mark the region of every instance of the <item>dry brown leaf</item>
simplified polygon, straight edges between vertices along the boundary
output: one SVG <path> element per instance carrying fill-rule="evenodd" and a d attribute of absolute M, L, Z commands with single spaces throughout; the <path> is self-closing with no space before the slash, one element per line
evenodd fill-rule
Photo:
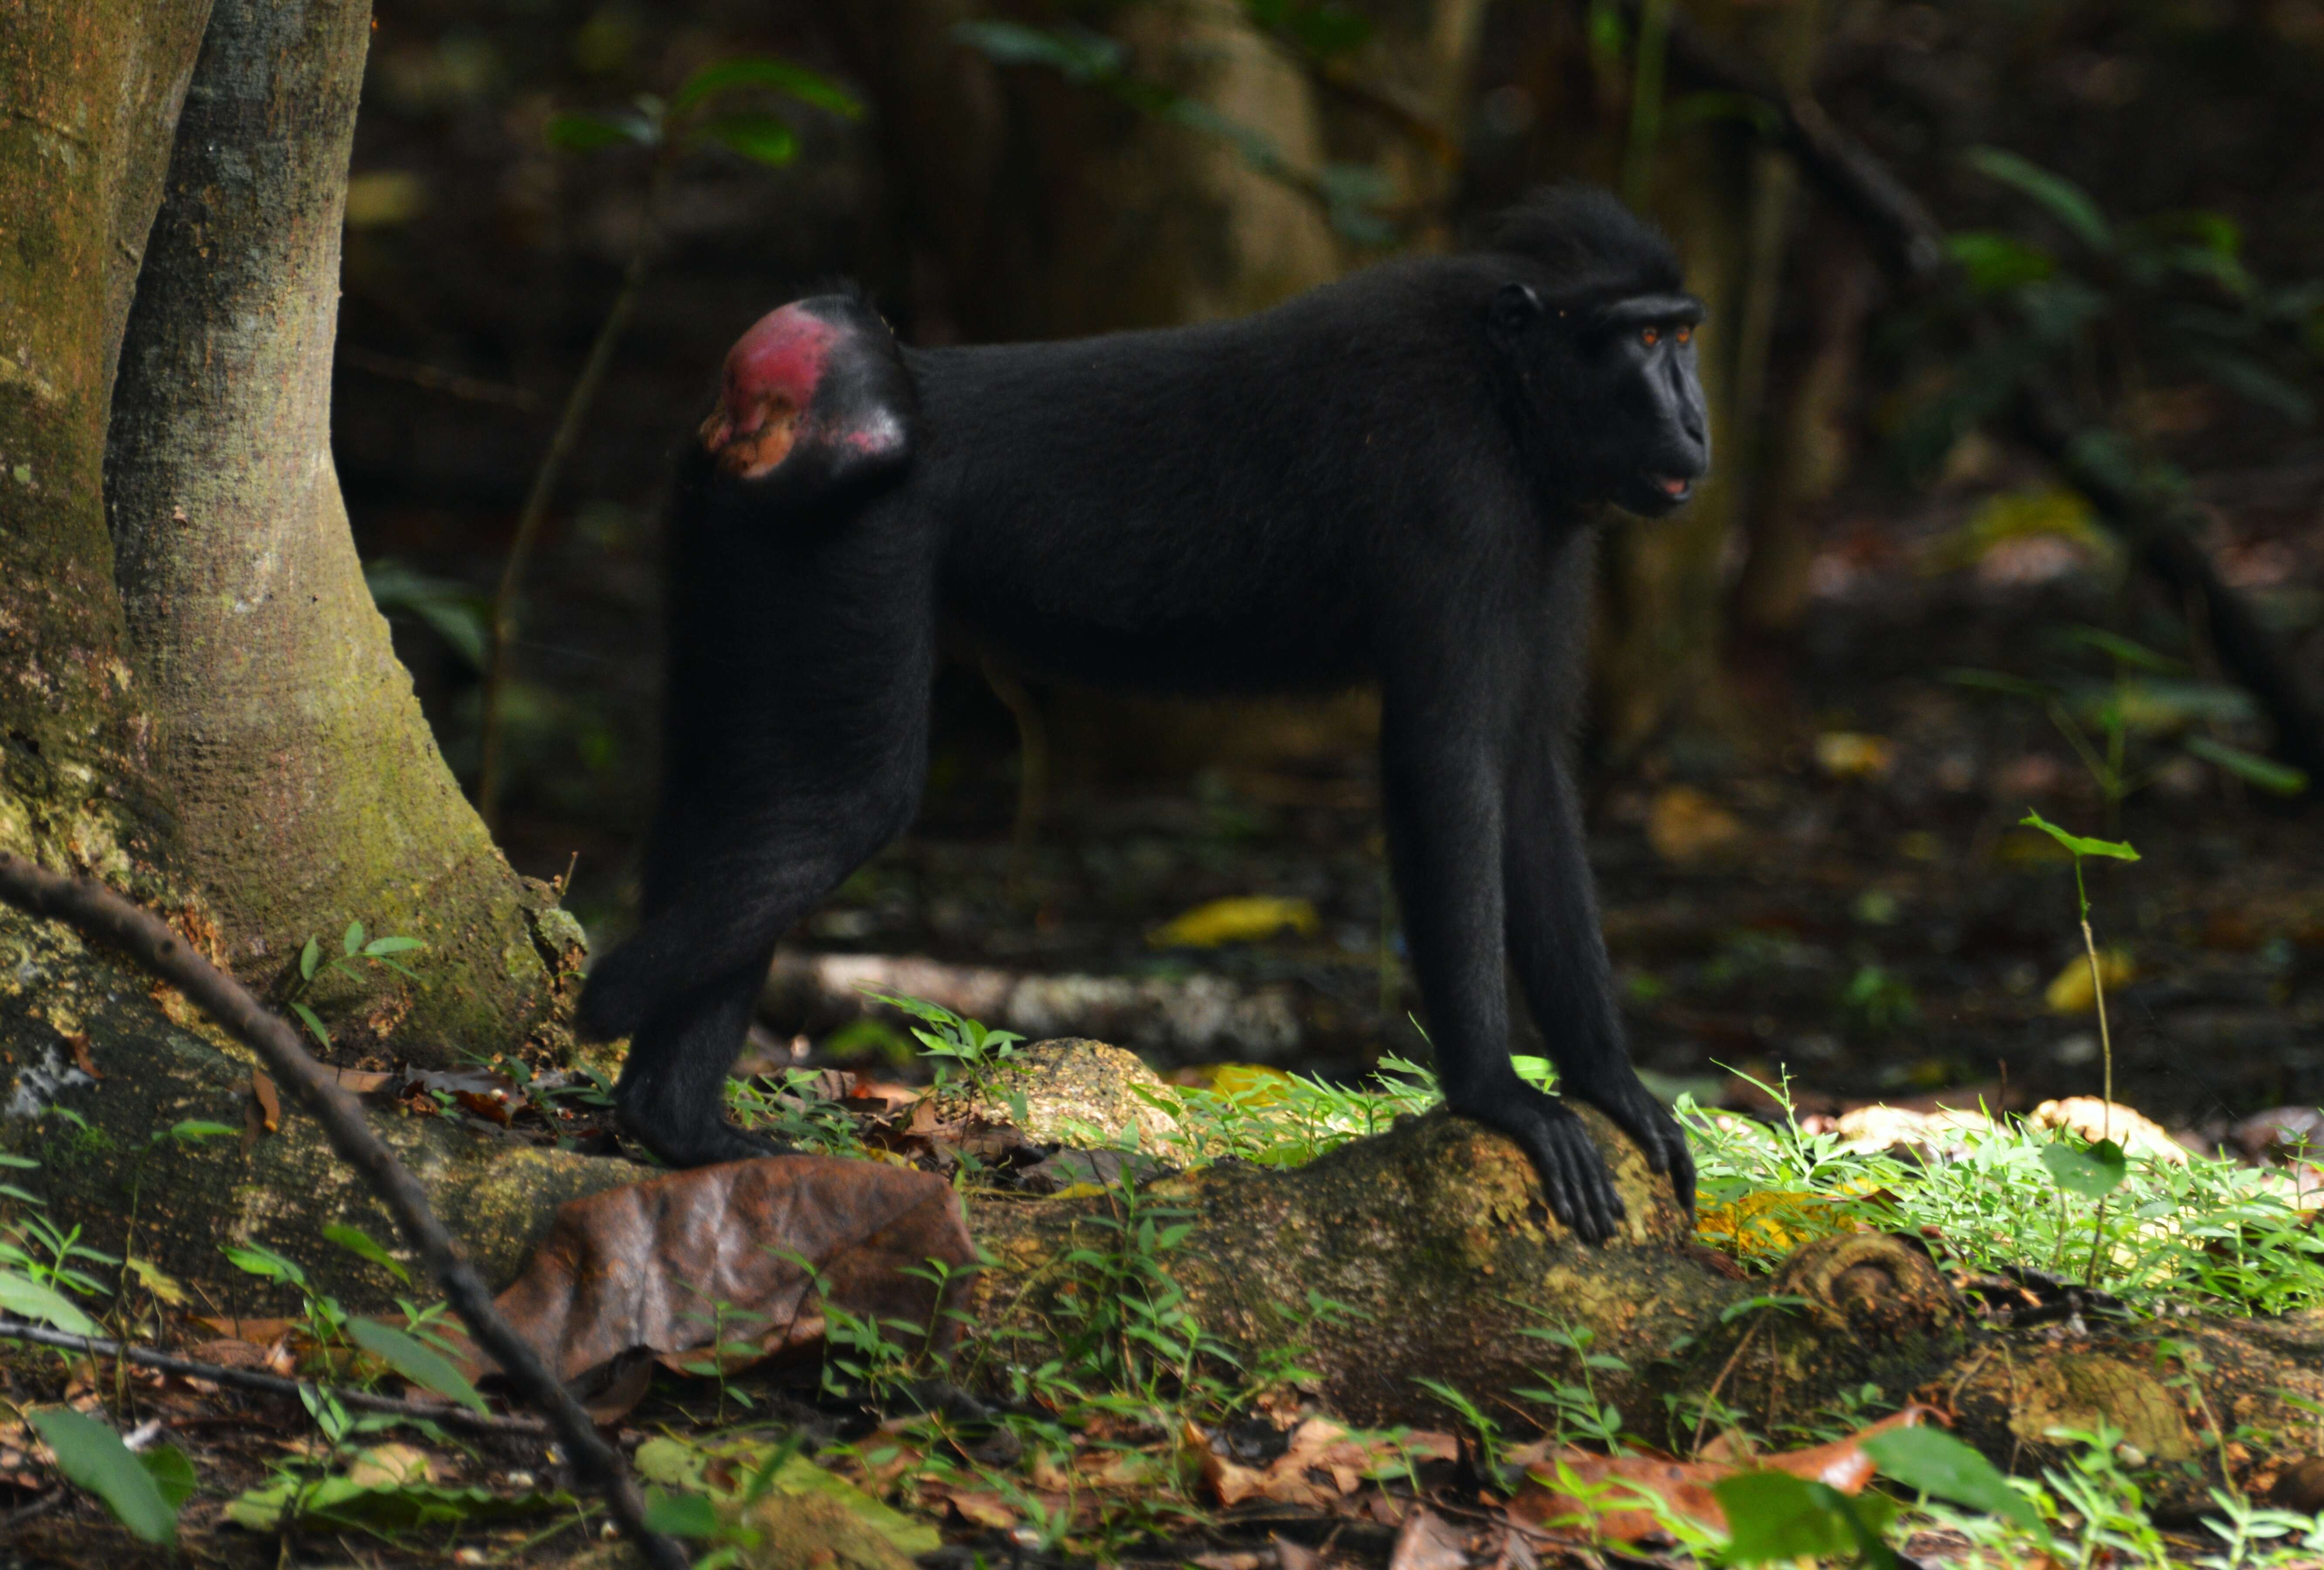
<path fill-rule="evenodd" d="M 438 1481 L 434 1459 L 427 1451 L 407 1444 L 392 1443 L 371 1447 L 359 1452 L 346 1468 L 346 1480 L 361 1488 L 395 1489 Z"/>
<path fill-rule="evenodd" d="M 935 1175 L 879 1163 L 799 1154 L 724 1164 L 672 1174 L 573 1201 L 562 1206 L 520 1277 L 496 1301 L 502 1312 L 567 1381 L 634 1349 L 674 1354 L 720 1342 L 753 1342 L 769 1353 L 820 1338 L 823 1320 L 809 1311 L 813 1268 L 828 1301 L 855 1315 L 935 1326 L 939 1348 L 953 1332 L 933 1284 L 905 1272 L 939 1261 L 961 1285 L 975 1258 L 956 1196 Z"/>
<path fill-rule="evenodd" d="M 264 1347 L 281 1341 L 300 1326 L 300 1322 L 280 1317 L 227 1316 L 192 1316 L 189 1322 L 227 1340 L 254 1344 Z M 208 1361 L 222 1361 L 216 1357 Z"/>
<path fill-rule="evenodd" d="M 1293 1431 L 1286 1450 L 1263 1469 L 1246 1466 L 1216 1454 L 1198 1429 L 1189 1428 L 1185 1437 L 1197 1451 L 1204 1480 L 1222 1504 L 1229 1507 L 1256 1496 L 1277 1503 L 1323 1509 L 1356 1492 L 1369 1476 L 1412 1460 L 1455 1460 L 1458 1445 L 1449 1434 L 1429 1431 L 1408 1432 L 1399 1438 L 1353 1438 L 1344 1427 L 1322 1418 L 1308 1418 Z"/>
<path fill-rule="evenodd" d="M 1579 1527 L 1600 1540 L 1634 1541 L 1664 1532 L 1659 1512 L 1638 1494 L 1651 1495 L 1669 1511 L 1720 1531 L 1727 1529 L 1723 1513 L 1711 1492 L 1711 1485 L 1747 1468 L 1724 1461 L 1683 1462 L 1641 1455 L 1608 1456 L 1572 1448 L 1560 1450 L 1546 1442 L 1512 1451 L 1508 1459 L 1526 1468 L 1526 1480 L 1508 1504 L 1512 1516 L 1544 1527 Z M 1840 1440 L 1802 1450 L 1767 1454 L 1752 1458 L 1751 1468 L 1783 1471 L 1852 1494 L 1861 1490 L 1876 1469 L 1860 1446 L 1867 1437 L 1895 1428 L 1918 1425 L 1935 1416 L 1931 1408 L 1914 1404 Z"/>
<path fill-rule="evenodd" d="M 1271 1533 L 1270 1540 L 1275 1551 L 1279 1570 L 1323 1570 L 1323 1557 L 1306 1546 Z"/>
<path fill-rule="evenodd" d="M 1760 1468 L 1784 1471 L 1809 1481 L 1821 1482 L 1846 1494 L 1858 1492 L 1877 1471 L 1871 1458 L 1861 1449 L 1863 1440 L 1895 1429 L 1921 1426 L 1938 1415 L 1932 1408 L 1914 1403 L 1840 1440 L 1804 1449 L 1763 1455 L 1754 1464 Z"/>
<path fill-rule="evenodd" d="M 945 1506 L 964 1524 L 1006 1531 L 1020 1525 L 1021 1516 L 998 1494 L 936 1486 L 923 1488 L 923 1497 L 928 1503 Z"/>
<path fill-rule="evenodd" d="M 1706 793 L 1691 786 L 1674 785 L 1659 791 L 1649 805 L 1646 834 L 1650 845 L 1665 862 L 1683 866 L 1726 857 L 1741 849 L 1748 834 L 1741 821 Z"/>
<path fill-rule="evenodd" d="M 272 1353 L 269 1347 L 245 1339 L 228 1337 L 198 1343 L 186 1348 L 184 1354 L 189 1359 L 227 1368 L 241 1369 L 265 1369 L 272 1366 Z"/>
<path fill-rule="evenodd" d="M 1467 1570 L 1471 1563 L 1465 1536 L 1426 1508 L 1416 1509 L 1406 1519 L 1391 1556 L 1388 1570 Z"/>
<path fill-rule="evenodd" d="M 2099 1097 L 2078 1096 L 2043 1102 L 2027 1118 L 2033 1129 L 2068 1129 L 2089 1142 L 2110 1137 L 2130 1155 L 2152 1158 L 2174 1165 L 2187 1165 L 2190 1152 L 2152 1118 L 2119 1103 L 2110 1104 Z"/>
<path fill-rule="evenodd" d="M 77 1032 L 66 1035 L 64 1039 L 69 1047 L 75 1067 L 93 1079 L 102 1081 L 106 1076 L 95 1062 L 91 1054 L 90 1039 L 87 1033 Z"/>
<path fill-rule="evenodd" d="M 263 1072 L 254 1070 L 252 1077 L 252 1089 L 257 1102 L 263 1131 L 270 1134 L 279 1131 L 281 1118 L 281 1104 L 278 1091 L 271 1077 Z"/>

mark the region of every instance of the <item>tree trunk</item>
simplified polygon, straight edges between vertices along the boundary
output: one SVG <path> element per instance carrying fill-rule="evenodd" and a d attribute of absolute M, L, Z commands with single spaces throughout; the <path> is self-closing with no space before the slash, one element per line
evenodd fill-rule
<path fill-rule="evenodd" d="M 0 847 L 103 879 L 167 914 L 191 940 L 267 973 L 307 937 L 357 919 L 427 937 L 426 1035 L 410 1020 L 392 1049 L 414 1059 L 514 1045 L 554 992 L 544 932 L 569 967 L 579 935 L 513 879 L 452 792 L 357 577 L 323 436 L 341 190 L 366 18 L 356 9 L 104 2 L 0 9 L 0 294 L 12 336 L 0 348 Z M 334 1217 L 383 1224 L 303 1124 L 264 1137 L 247 1055 L 187 1013 L 182 1002 L 54 927 L 0 910 L 0 1145 L 42 1163 L 34 1178 L 61 1221 L 204 1281 L 217 1277 L 219 1240 L 316 1233 Z M 526 1172 L 513 1212 L 529 1220 L 544 1193 L 630 1177 L 622 1165 L 576 1163 L 397 1119 L 397 1135 L 482 1241 L 491 1238 L 504 1154 Z M 120 577 L 139 612 L 124 618 L 104 488 L 109 424 L 128 507 Z M 153 1134 L 189 1119 L 253 1127 L 251 1141 L 153 1141 Z M 512 1234 L 498 1261 L 512 1267 L 525 1238 Z"/>
<path fill-rule="evenodd" d="M 0 13 L 0 296 L 10 337 L 0 348 L 0 843 L 100 867 L 117 879 L 152 872 L 146 840 L 155 815 L 143 792 L 147 739 L 130 726 L 124 697 L 130 680 L 100 495 L 109 393 L 138 266 L 168 161 L 171 125 L 192 69 L 208 0 L 163 5 L 104 0 L 83 6 L 13 6 Z"/>
<path fill-rule="evenodd" d="M 177 106 L 192 71 L 208 0 L 166 5 L 111 0 L 82 7 L 15 5 L 0 12 L 0 268 L 9 340 L 0 350 L 0 844 L 50 863 L 90 870 L 161 908 L 182 909 L 185 896 L 166 873 L 156 849 L 167 808 L 151 791 L 150 737 L 128 700 L 132 683 L 101 502 L 101 474 L 109 394 L 140 254 L 158 200 Z M 83 1018 L 66 990 L 120 986 L 111 968 L 87 965 L 76 943 L 0 908 L 0 1062 L 14 1080 L 9 1113 L 37 1105 L 74 1073 L 69 1046 Z M 12 1141 L 24 1131 L 13 1115 L 1 1137 Z"/>
<path fill-rule="evenodd" d="M 329 452 L 328 404 L 346 167 L 370 24 L 367 0 L 222 0 L 209 23 L 139 285 L 114 401 L 105 481 L 130 649 L 174 817 L 174 855 L 209 899 L 227 965 L 257 984 L 282 977 L 309 937 L 331 940 L 351 922 L 427 941 L 416 994 L 382 969 L 369 993 L 341 977 L 318 1001 L 379 1037 L 401 1030 L 398 1052 L 512 1049 L 548 1022 L 581 939 L 546 887 L 513 873 L 447 771 L 361 575 Z"/>
<path fill-rule="evenodd" d="M 851 0 L 828 8 L 828 18 L 879 107 L 892 203 L 902 241 L 912 256 L 914 334 L 923 342 L 1035 339 L 1171 324 L 1254 310 L 1337 275 L 1344 263 L 1325 217 L 1311 200 L 1255 168 L 1230 140 L 1143 112 L 1042 66 L 999 69 L 951 30 L 983 9 L 948 0 Z M 1235 6 L 1208 0 L 1124 8 L 1111 23 L 1134 78 L 1177 92 L 1265 140 L 1290 167 L 1313 171 L 1323 160 L 1321 114 L 1307 79 L 1254 32 Z"/>

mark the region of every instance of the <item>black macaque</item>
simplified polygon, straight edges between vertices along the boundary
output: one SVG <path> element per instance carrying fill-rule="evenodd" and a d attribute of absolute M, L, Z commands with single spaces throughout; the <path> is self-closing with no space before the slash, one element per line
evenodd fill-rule
<path fill-rule="evenodd" d="M 1564 187 L 1520 206 L 1480 252 L 1390 262 L 1243 319 L 1073 341 L 927 350 L 900 348 L 874 311 L 849 294 L 802 300 L 760 320 L 731 351 L 720 402 L 684 462 L 671 516 L 665 769 L 648 852 L 643 927 L 591 973 L 580 1009 L 586 1030 L 633 1039 L 616 1094 L 625 1127 L 679 1167 L 759 1156 L 776 1147 L 724 1122 L 720 1093 L 779 937 L 913 818 L 922 788 L 938 622 L 945 619 L 1038 670 L 1129 688 L 1195 693 L 1333 688 L 1372 676 L 1383 689 L 1382 783 L 1394 876 L 1449 1105 L 1516 1139 L 1539 1169 L 1550 1209 L 1585 1239 L 1612 1236 L 1624 1206 L 1576 1114 L 1521 1080 L 1509 1062 L 1503 964 L 1511 956 L 1567 1096 L 1595 1104 L 1629 1132 L 1691 1206 L 1694 1170 L 1683 1133 L 1628 1063 L 1564 750 L 1576 720 L 1595 529 L 1607 505 L 1653 517 L 1685 503 L 1711 456 L 1692 333 L 1702 316 L 1666 242 L 1603 192 Z"/>

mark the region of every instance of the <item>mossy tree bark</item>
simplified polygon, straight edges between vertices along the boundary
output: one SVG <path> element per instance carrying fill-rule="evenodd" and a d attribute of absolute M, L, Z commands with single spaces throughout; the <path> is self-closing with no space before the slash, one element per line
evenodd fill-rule
<path fill-rule="evenodd" d="M 398 1051 L 444 1039 L 474 1048 L 513 1048 L 549 1020 L 580 939 L 546 887 L 514 875 L 444 765 L 363 579 L 329 454 L 328 397 L 347 162 L 368 36 L 368 0 L 220 0 L 204 42 L 131 316 L 112 412 L 106 487 L 130 651 L 174 818 L 173 851 L 216 911 L 224 959 L 254 984 L 281 977 L 309 936 L 330 938 L 351 922 L 427 940 L 426 987 L 325 997 L 382 1037 L 401 1026 Z"/>
<path fill-rule="evenodd" d="M 326 420 L 341 192 L 369 17 L 361 5 L 93 0 L 92 5 L 0 7 L 0 846 L 124 889 L 263 984 L 306 938 L 355 919 L 429 939 L 428 985 L 388 1049 L 420 1062 L 512 1047 L 548 1020 L 578 949 L 578 931 L 502 863 L 445 774 L 361 583 L 328 461 Z M 59 928 L 0 910 L 0 1146 L 36 1157 L 52 1211 L 99 1247 L 138 1251 L 198 1279 L 216 1279 L 219 1239 L 313 1233 L 334 1217 L 384 1226 L 301 1124 L 249 1142 L 152 1143 L 153 1131 L 192 1118 L 239 1127 L 255 1106 L 248 1056 L 189 1016 L 180 1002 Z M 491 1237 L 501 1148 L 451 1130 L 409 1125 L 398 1136 Z M 404 1012 L 395 997 L 344 997 L 340 1012 L 384 1022 Z M 109 433 L 124 548 L 117 558 L 106 509 Z M 522 1183 L 524 1216 L 564 1179 L 533 1175 Z M 572 1183 L 617 1181 L 629 1169 L 603 1163 Z"/>

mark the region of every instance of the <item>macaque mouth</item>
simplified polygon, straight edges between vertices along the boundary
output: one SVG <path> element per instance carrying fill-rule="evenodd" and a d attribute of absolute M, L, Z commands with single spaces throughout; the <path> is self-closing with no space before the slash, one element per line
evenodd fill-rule
<path fill-rule="evenodd" d="M 1647 473 L 1642 476 L 1649 485 L 1674 501 L 1686 499 L 1692 489 L 1693 481 L 1686 477 L 1664 474 Z"/>

